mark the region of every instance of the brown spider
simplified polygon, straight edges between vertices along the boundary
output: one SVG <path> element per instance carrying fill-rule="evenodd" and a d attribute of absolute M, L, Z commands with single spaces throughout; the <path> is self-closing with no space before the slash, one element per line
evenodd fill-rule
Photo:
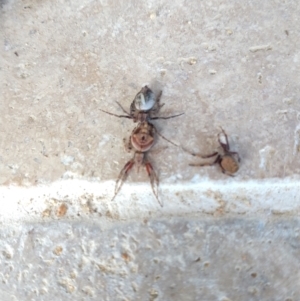
<path fill-rule="evenodd" d="M 230 151 L 230 148 L 227 135 L 223 129 L 222 128 L 222 132 L 218 134 L 218 141 L 221 146 L 223 150 L 223 152 L 215 152 L 209 155 L 205 155 L 205 156 L 199 154 L 191 153 L 190 154 L 194 156 L 198 156 L 202 158 L 210 158 L 216 156 L 217 156 L 215 160 L 211 163 L 206 163 L 188 164 L 191 166 L 209 166 L 213 165 L 217 163 L 219 164 L 223 173 L 228 175 L 231 176 L 238 171 L 239 167 L 240 158 L 238 153 Z M 221 133 L 222 134 L 223 134 L 226 140 L 226 143 L 223 143 L 220 138 Z"/>
<path fill-rule="evenodd" d="M 165 117 L 153 116 L 158 113 L 161 108 L 165 105 L 160 103 L 160 99 L 162 94 L 161 90 L 159 94 L 156 99 L 153 92 L 148 86 L 144 86 L 137 94 L 134 99 L 130 106 L 130 112 L 128 113 L 122 106 L 118 101 L 117 103 L 122 110 L 126 115 L 120 115 L 108 112 L 104 110 L 100 109 L 101 111 L 113 116 L 119 117 L 120 118 L 124 118 L 133 119 L 134 122 L 140 122 L 153 120 L 160 119 L 168 119 L 180 116 L 185 113 Z"/>
<path fill-rule="evenodd" d="M 135 152 L 133 158 L 127 162 L 121 171 L 116 182 L 115 189 L 115 193 L 112 200 L 116 197 L 128 175 L 133 166 L 136 165 L 138 169 L 143 166 L 145 167 L 148 175 L 150 179 L 152 190 L 157 200 L 161 206 L 163 206 L 158 197 L 158 186 L 159 182 L 154 170 L 150 162 L 146 157 L 146 153 L 151 149 L 155 142 L 154 135 L 157 131 L 154 126 L 154 125 L 148 122 L 141 122 L 132 132 L 129 141 L 125 146 L 129 152 L 133 147 Z"/>

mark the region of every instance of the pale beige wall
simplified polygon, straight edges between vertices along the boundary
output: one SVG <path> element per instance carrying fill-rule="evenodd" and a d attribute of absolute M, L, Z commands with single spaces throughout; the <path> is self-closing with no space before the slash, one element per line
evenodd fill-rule
<path fill-rule="evenodd" d="M 158 1 L 24 1 L 2 0 L 0 4 L 0 81 L 1 85 L 0 104 L 0 196 L 2 204 L 0 215 L 3 225 L 0 244 L 0 289 L 3 300 L 162 300 L 299 300 L 299 221 L 297 216 L 300 211 L 299 173 L 300 127 L 299 76 L 299 18 L 300 10 L 298 1 Z M 131 120 L 114 118 L 101 112 L 99 108 L 120 114 L 119 102 L 127 109 L 138 91 L 146 83 L 157 93 L 162 90 L 163 116 L 183 112 L 184 116 L 154 123 L 164 136 L 196 152 L 208 153 L 218 147 L 217 136 L 221 126 L 228 133 L 232 149 L 239 152 L 242 160 L 240 170 L 234 179 L 223 175 L 217 166 L 203 168 L 189 167 L 188 163 L 200 161 L 159 138 L 149 156 L 160 178 L 160 196 L 164 204 L 162 209 L 153 197 L 146 174 L 142 171 L 132 173 L 116 199 L 112 202 L 114 182 L 123 166 L 133 156 L 123 151 L 123 138 L 128 137 L 135 126 Z"/>

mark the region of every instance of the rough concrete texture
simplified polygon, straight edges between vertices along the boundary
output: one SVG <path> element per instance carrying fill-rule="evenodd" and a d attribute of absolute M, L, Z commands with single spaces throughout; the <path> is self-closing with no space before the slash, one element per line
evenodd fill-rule
<path fill-rule="evenodd" d="M 300 299 L 299 218 L 300 209 L 299 162 L 300 140 L 299 64 L 300 56 L 298 44 L 300 38 L 298 1 L 184 1 L 180 0 L 126 1 L 25 1 L 1 0 L 0 5 L 0 80 L 1 84 L 0 115 L 0 193 L 1 205 L 0 220 L 3 226 L 0 231 L 1 300 L 232 300 L 272 300 L 295 301 Z M 133 171 L 114 202 L 110 202 L 114 189 L 114 182 L 123 166 L 133 156 L 123 151 L 123 138 L 128 137 L 135 125 L 131 120 L 119 119 L 101 112 L 99 108 L 119 114 L 123 113 L 114 101 L 119 101 L 127 110 L 138 90 L 147 83 L 156 93 L 163 90 L 161 116 L 185 112 L 183 116 L 168 120 L 158 120 L 154 124 L 163 135 L 193 152 L 210 153 L 218 147 L 217 136 L 222 126 L 228 134 L 232 150 L 238 151 L 242 159 L 240 170 L 234 178 L 223 175 L 218 167 L 190 167 L 188 163 L 203 162 L 159 138 L 148 156 L 160 178 L 160 197 L 165 206 L 161 208 L 152 194 L 146 173 Z"/>
<path fill-rule="evenodd" d="M 243 218 L 230 218 L 214 220 L 196 217 L 189 220 L 177 218 L 144 221 L 112 225 L 108 232 L 101 224 L 87 223 L 59 223 L 29 224 L 3 230 L 1 236 L 7 243 L 2 247 L 1 262 L 1 288 L 5 297 L 0 300 L 116 300 L 218 300 L 222 301 L 237 300 L 268 300 L 277 301 L 299 300 L 300 292 L 299 280 L 300 274 L 299 264 L 300 248 L 300 224 L 298 219 L 289 218 L 268 222 Z"/>

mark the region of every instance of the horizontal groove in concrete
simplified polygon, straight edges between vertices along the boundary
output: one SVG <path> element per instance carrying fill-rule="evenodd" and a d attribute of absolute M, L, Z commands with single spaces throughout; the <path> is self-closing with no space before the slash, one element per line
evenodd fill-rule
<path fill-rule="evenodd" d="M 103 217 L 114 220 L 124 220 L 147 217 L 150 215 L 159 217 L 173 215 L 207 214 L 217 216 L 222 216 L 228 214 L 246 214 L 255 215 L 262 214 L 285 215 L 298 215 L 300 211 L 300 179 L 268 179 L 257 181 L 235 181 L 235 179 L 229 179 L 225 181 L 213 181 L 206 180 L 174 184 L 161 184 L 159 188 L 159 196 L 165 206 L 160 207 L 153 194 L 149 183 L 125 183 L 116 198 L 112 201 L 114 189 L 114 181 L 97 182 L 75 179 L 71 180 L 62 180 L 45 185 L 27 187 L 11 186 L 4 186 L 0 187 L 1 210 L 0 215 L 1 220 L 33 220 L 38 221 L 50 218 L 65 219 L 99 218 Z"/>

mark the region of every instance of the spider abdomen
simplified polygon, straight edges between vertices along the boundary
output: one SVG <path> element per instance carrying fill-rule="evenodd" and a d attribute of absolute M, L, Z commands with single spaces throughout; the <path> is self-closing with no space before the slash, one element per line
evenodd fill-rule
<path fill-rule="evenodd" d="M 131 136 L 131 143 L 135 150 L 142 152 L 145 152 L 149 150 L 153 145 L 155 141 L 154 140 L 154 126 L 151 124 L 147 122 L 143 122 L 138 125 L 133 131 L 133 132 Z"/>
<path fill-rule="evenodd" d="M 228 173 L 233 174 L 237 172 L 239 168 L 239 164 L 238 163 L 233 157 L 229 155 L 226 155 L 222 157 L 220 164 L 223 170 Z"/>

